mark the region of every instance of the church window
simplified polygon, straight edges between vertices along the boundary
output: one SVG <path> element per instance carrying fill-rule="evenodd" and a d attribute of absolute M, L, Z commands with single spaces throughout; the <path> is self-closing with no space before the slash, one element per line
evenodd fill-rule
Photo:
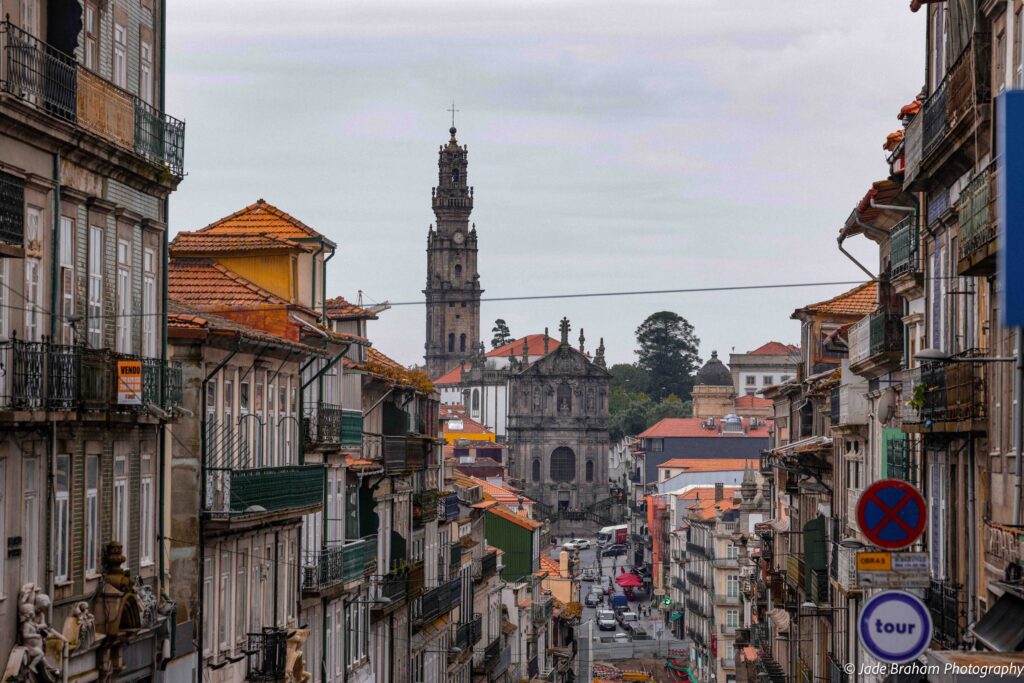
<path fill-rule="evenodd" d="M 585 466 L 585 477 L 587 482 L 593 482 L 594 478 L 594 461 L 588 459 Z"/>
<path fill-rule="evenodd" d="M 458 168 L 453 168 L 452 171 L 451 178 L 453 183 L 458 183 L 460 179 L 460 172 Z"/>
<path fill-rule="evenodd" d="M 550 478 L 554 481 L 559 481 L 566 482 L 575 480 L 575 454 L 572 449 L 565 447 L 558 447 L 552 453 L 550 459 Z"/>
<path fill-rule="evenodd" d="M 479 389 L 474 389 L 472 395 L 472 410 L 477 413 L 480 409 L 480 396 Z"/>
<path fill-rule="evenodd" d="M 466 333 L 465 335 L 464 333 L 460 335 L 460 342 L 459 344 L 460 348 L 460 352 L 465 352 L 466 350 Z"/>
<path fill-rule="evenodd" d="M 455 344 L 455 336 L 453 332 L 448 335 L 448 352 L 454 352 Z"/>
<path fill-rule="evenodd" d="M 572 389 L 568 384 L 564 383 L 559 385 L 557 392 L 557 409 L 559 413 L 569 413 L 572 409 Z"/>
<path fill-rule="evenodd" d="M 457 279 L 461 278 L 462 274 L 462 268 L 461 264 L 456 264 L 454 268 L 454 274 L 456 279 Z"/>
<path fill-rule="evenodd" d="M 455 302 L 449 302 L 449 308 L 454 308 L 455 304 Z"/>
<path fill-rule="evenodd" d="M 541 474 L 541 461 L 535 458 L 532 462 L 532 482 L 539 482 Z"/>
<path fill-rule="evenodd" d="M 467 307 L 466 306 L 466 302 L 461 302 L 460 306 L 463 308 Z"/>

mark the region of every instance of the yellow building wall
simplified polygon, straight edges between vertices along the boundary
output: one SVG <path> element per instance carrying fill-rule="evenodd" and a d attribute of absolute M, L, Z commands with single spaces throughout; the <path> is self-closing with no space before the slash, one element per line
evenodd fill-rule
<path fill-rule="evenodd" d="M 469 433 L 444 431 L 443 435 L 447 443 L 451 444 L 459 439 L 463 439 L 471 441 L 495 442 L 496 438 L 495 434 L 491 433 Z"/>
<path fill-rule="evenodd" d="M 293 281 L 292 254 L 283 253 L 256 257 L 251 256 L 228 257 L 217 259 L 222 265 L 250 280 L 265 289 L 285 300 L 291 302 L 295 301 L 295 290 Z"/>

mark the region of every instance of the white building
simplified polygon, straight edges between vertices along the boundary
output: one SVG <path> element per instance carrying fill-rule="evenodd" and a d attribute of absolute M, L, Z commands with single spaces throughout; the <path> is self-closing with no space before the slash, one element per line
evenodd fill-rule
<path fill-rule="evenodd" d="M 756 349 L 745 354 L 730 353 L 729 366 L 733 379 L 734 388 L 737 396 L 758 394 L 765 387 L 783 383 L 796 375 L 796 368 L 799 362 L 799 347 L 774 341 L 769 341 Z"/>

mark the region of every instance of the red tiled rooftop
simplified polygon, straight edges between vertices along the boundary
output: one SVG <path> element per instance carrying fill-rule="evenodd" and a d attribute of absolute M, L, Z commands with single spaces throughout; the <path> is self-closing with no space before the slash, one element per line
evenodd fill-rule
<path fill-rule="evenodd" d="M 530 531 L 540 528 L 542 524 L 536 521 L 516 514 L 503 505 L 499 504 L 495 504 L 487 509 L 487 513 L 500 517 Z"/>
<path fill-rule="evenodd" d="M 311 354 L 322 355 L 322 351 L 301 343 L 286 339 L 232 319 L 205 312 L 200 315 L 193 312 L 181 302 L 171 299 L 168 303 L 168 332 L 171 337 L 192 338 L 206 334 L 225 334 L 273 344 L 278 347 L 283 346 L 299 349 Z"/>
<path fill-rule="evenodd" d="M 798 354 L 800 350 L 798 346 L 789 344 L 785 344 L 775 341 L 769 341 L 756 349 L 749 352 L 749 355 L 791 355 Z"/>
<path fill-rule="evenodd" d="M 743 395 L 735 399 L 734 404 L 736 408 L 768 408 L 774 405 L 773 401 L 765 398 L 754 395 Z"/>
<path fill-rule="evenodd" d="M 820 315 L 834 315 L 854 318 L 858 319 L 873 312 L 877 307 L 877 282 L 869 281 L 830 299 L 805 306 L 795 311 L 790 318 L 799 319 L 803 314 Z"/>
<path fill-rule="evenodd" d="M 486 353 L 486 357 L 508 356 L 510 349 L 516 357 L 522 357 L 524 341 L 526 344 L 528 356 L 540 356 L 544 355 L 544 341 L 546 336 L 548 342 L 548 351 L 554 350 L 560 343 L 556 340 L 543 334 L 530 334 L 498 347 Z"/>
<path fill-rule="evenodd" d="M 171 258 L 168 268 L 168 297 L 198 308 L 281 306 L 287 306 L 291 304 L 240 275 L 218 264 L 206 259 L 185 259 Z"/>
<path fill-rule="evenodd" d="M 712 472 L 741 471 L 748 467 L 754 468 L 758 467 L 758 461 L 747 459 L 719 458 L 674 458 L 658 465 L 658 469 L 681 469 L 687 472 Z"/>
<path fill-rule="evenodd" d="M 328 318 L 337 320 L 358 319 L 368 319 L 375 320 L 379 317 L 374 313 L 360 306 L 351 303 L 341 296 L 337 296 L 331 299 L 328 299 L 325 303 Z"/>
<path fill-rule="evenodd" d="M 471 366 L 468 364 L 461 364 L 455 367 L 440 377 L 434 380 L 434 385 L 446 385 L 457 384 L 462 381 L 462 374 L 464 370 L 468 370 Z"/>
<path fill-rule="evenodd" d="M 242 233 L 260 235 L 268 235 L 289 239 L 306 239 L 323 237 L 319 233 L 298 219 L 270 204 L 261 198 L 257 202 L 216 221 L 198 231 L 207 234 L 227 234 Z"/>
<path fill-rule="evenodd" d="M 737 433 L 719 432 L 722 420 L 716 420 L 713 428 L 707 427 L 704 420 L 700 418 L 664 418 L 640 434 L 638 438 L 688 438 L 726 436 L 740 438 L 744 436 L 759 437 L 767 436 L 767 426 L 762 423 L 745 433 Z M 750 418 L 743 418 L 743 427 L 749 427 Z"/>
<path fill-rule="evenodd" d="M 236 253 L 257 251 L 262 252 L 300 250 L 307 252 L 310 248 L 288 239 L 268 234 L 240 233 L 215 234 L 191 232 L 180 232 L 169 245 L 171 256 L 187 256 Z"/>

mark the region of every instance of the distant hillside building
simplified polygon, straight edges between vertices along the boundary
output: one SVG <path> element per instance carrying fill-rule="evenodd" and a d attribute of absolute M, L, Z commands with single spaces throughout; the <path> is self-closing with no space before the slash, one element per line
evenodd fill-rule
<path fill-rule="evenodd" d="M 769 341 L 756 349 L 745 354 L 731 353 L 729 359 L 731 379 L 737 396 L 754 395 L 765 387 L 783 383 L 796 375 L 800 357 L 800 347 L 773 341 Z"/>
<path fill-rule="evenodd" d="M 717 351 L 712 351 L 711 357 L 704 366 L 699 369 L 696 375 L 694 387 L 692 391 L 693 416 L 701 419 L 714 418 L 721 418 L 733 412 L 735 393 L 732 378 L 728 368 L 718 358 Z"/>

